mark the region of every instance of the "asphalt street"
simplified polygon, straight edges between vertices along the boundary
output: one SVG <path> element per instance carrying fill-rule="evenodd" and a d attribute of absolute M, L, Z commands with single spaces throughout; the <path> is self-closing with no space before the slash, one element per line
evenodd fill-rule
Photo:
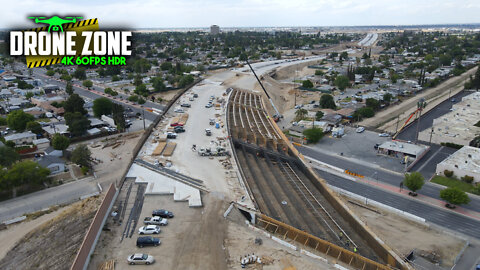
<path fill-rule="evenodd" d="M 306 156 L 343 169 L 347 169 L 352 172 L 361 174 L 372 179 L 398 187 L 404 178 L 402 175 L 384 170 L 366 166 L 362 164 L 352 162 L 342 158 L 329 155 L 323 153 L 306 147 L 297 147 L 300 153 Z M 433 198 L 441 200 L 439 194 L 441 188 L 436 185 L 427 182 L 417 193 Z M 470 196 L 471 201 L 469 204 L 461 206 L 464 208 L 475 211 L 480 211 L 480 200 L 476 197 Z"/>
<path fill-rule="evenodd" d="M 441 103 L 431 110 L 424 115 L 420 116 L 420 123 L 418 128 L 419 132 L 431 128 L 434 119 L 438 118 L 445 114 L 449 112 L 452 107 L 452 105 L 458 103 L 463 97 L 472 93 L 473 92 L 467 91 L 462 91 Z M 416 134 L 418 123 L 416 119 L 414 122 L 402 130 L 402 132 L 396 138 L 407 141 L 415 141 Z M 452 102 L 452 98 L 456 99 Z M 400 127 L 403 123 L 399 123 Z"/>
<path fill-rule="evenodd" d="M 423 218 L 428 222 L 442 226 L 451 230 L 459 232 L 471 237 L 480 239 L 480 221 L 478 221 L 445 209 L 441 209 L 406 197 L 395 194 L 370 186 L 366 184 L 349 180 L 343 178 L 320 170 L 316 170 L 318 174 L 322 177 L 331 185 L 368 198 L 395 208 Z"/>
<path fill-rule="evenodd" d="M 87 179 L 81 180 L 50 188 L 5 201 L 0 203 L 0 223 L 13 218 L 21 216 L 24 214 L 33 212 L 48 208 L 53 205 L 70 203 L 80 199 L 80 197 L 97 192 L 98 188 L 95 183 L 91 181 L 92 177 Z"/>

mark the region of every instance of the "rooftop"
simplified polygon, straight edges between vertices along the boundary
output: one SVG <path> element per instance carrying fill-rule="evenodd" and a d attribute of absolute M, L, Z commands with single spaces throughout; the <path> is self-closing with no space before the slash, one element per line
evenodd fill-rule
<path fill-rule="evenodd" d="M 416 145 L 411 143 L 396 141 L 387 141 L 380 145 L 379 148 L 398 152 L 403 153 L 414 156 L 417 156 L 423 153 L 427 148 L 427 146 L 421 145 Z"/>
<path fill-rule="evenodd" d="M 477 148 L 469 146 L 465 146 L 460 149 L 448 157 L 439 164 L 447 165 L 455 167 L 465 171 L 476 173 L 480 173 L 480 148 Z"/>

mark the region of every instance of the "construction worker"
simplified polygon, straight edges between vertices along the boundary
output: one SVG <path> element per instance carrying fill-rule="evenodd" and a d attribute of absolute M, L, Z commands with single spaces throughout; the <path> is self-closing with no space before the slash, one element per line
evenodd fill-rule
<path fill-rule="evenodd" d="M 346 247 L 349 247 L 350 242 L 347 238 L 346 245 Z"/>
<path fill-rule="evenodd" d="M 339 238 L 341 241 L 343 237 L 343 233 L 341 231 L 339 234 Z"/>
<path fill-rule="evenodd" d="M 355 254 L 356 252 L 357 254 L 357 248 L 355 246 L 353 250 Z"/>

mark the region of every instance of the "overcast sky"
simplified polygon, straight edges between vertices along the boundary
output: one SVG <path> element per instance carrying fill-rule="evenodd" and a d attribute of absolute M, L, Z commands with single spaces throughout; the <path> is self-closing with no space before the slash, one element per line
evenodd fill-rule
<path fill-rule="evenodd" d="M 101 26 L 125 26 L 135 28 L 206 27 L 216 23 L 221 27 L 264 26 L 313 26 L 390 25 L 432 24 L 455 23 L 480 23 L 480 0 L 299 0 L 178 0 L 144 0 L 140 1 L 112 0 L 85 0 L 72 2 L 64 0 L 22 0 L 18 1 L 6 0 L 0 0 L 1 11 L 0 22 L 0 28 L 8 28 L 27 24 L 34 25 L 25 18 L 32 14 L 49 16 L 55 14 L 61 16 L 82 15 L 86 18 L 98 18 Z"/>

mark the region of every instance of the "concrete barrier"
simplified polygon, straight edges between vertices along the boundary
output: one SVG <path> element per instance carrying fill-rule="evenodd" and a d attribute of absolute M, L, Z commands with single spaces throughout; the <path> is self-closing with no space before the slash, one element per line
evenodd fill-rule
<path fill-rule="evenodd" d="M 83 270 L 87 269 L 90 258 L 93 252 L 107 218 L 108 217 L 114 202 L 118 194 L 118 190 L 112 182 L 99 208 L 96 213 L 84 238 L 81 246 L 70 269 L 71 270 Z"/>
<path fill-rule="evenodd" d="M 274 236 L 272 236 L 271 239 L 282 245 L 292 249 L 296 251 L 297 249 L 297 247 L 285 241 L 281 240 L 281 239 Z"/>

